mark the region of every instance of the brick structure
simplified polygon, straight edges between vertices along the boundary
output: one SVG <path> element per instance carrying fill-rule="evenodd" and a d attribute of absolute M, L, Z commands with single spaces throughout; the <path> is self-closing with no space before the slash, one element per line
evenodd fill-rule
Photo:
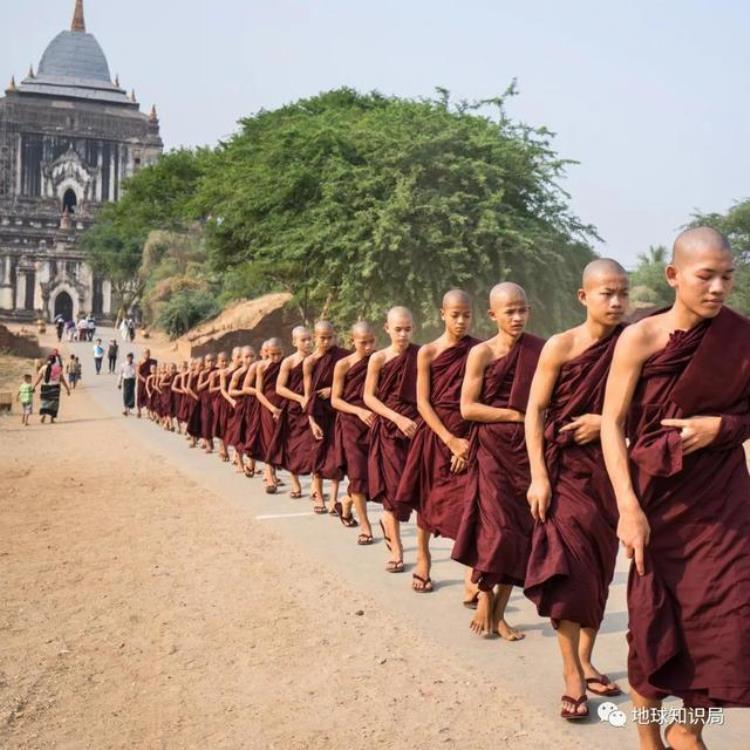
<path fill-rule="evenodd" d="M 16 319 L 53 318 L 59 313 L 69 317 L 88 312 L 105 319 L 114 310 L 109 281 L 91 273 L 78 246 L 82 231 L 88 227 L 101 204 L 119 199 L 124 179 L 157 160 L 163 149 L 155 107 L 148 116 L 141 112 L 134 93 L 128 94 L 111 77 L 106 57 L 94 36 L 86 32 L 82 0 L 77 0 L 70 31 L 62 31 L 47 46 L 36 73 L 32 69 L 18 85 L 13 77 L 4 97 L 0 98 L 0 315 Z"/>

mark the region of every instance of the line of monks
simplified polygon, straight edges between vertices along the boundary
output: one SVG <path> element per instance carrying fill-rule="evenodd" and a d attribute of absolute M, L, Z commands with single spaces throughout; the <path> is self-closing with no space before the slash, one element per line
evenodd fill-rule
<path fill-rule="evenodd" d="M 382 504 L 381 530 L 388 550 L 387 573 L 404 572 L 400 525 L 417 513 L 417 553 L 411 588 L 422 595 L 432 591 L 430 537 L 454 539 L 453 558 L 467 567 L 463 605 L 476 609 L 469 627 L 478 634 L 518 642 L 524 635 L 506 621 L 505 610 L 513 586 L 519 587 L 557 631 L 564 687 L 560 716 L 575 720 L 588 716 L 587 695 L 615 696 L 621 688 L 593 666 L 593 650 L 614 571 L 619 539 L 633 563 L 628 584 L 628 673 L 635 707 L 654 709 L 669 695 L 681 697 L 687 709 L 750 706 L 750 480 L 742 445 L 750 436 L 750 321 L 724 304 L 733 282 L 733 257 L 726 238 L 708 227 L 684 231 L 676 240 L 666 279 L 675 292 L 674 306 L 626 326 L 629 278 L 618 262 L 599 258 L 586 267 L 578 297 L 586 313 L 586 321 L 545 341 L 524 331 L 531 311 L 523 288 L 511 282 L 497 284 L 490 293 L 489 312 L 498 334 L 484 342 L 471 337 L 471 302 L 464 291 L 449 290 L 442 302 L 443 334 L 421 347 L 412 342 L 414 324 L 408 308 L 392 307 L 384 324 L 390 345 L 376 352 L 373 328 L 362 321 L 351 329 L 352 351 L 338 346 L 331 323 L 293 329 L 293 353 L 284 358 L 280 339 L 267 340 L 257 360 L 250 346 L 176 366 L 158 366 L 147 351 L 138 368 L 138 405 L 169 430 L 184 430 L 190 446 L 213 451 L 251 478 L 262 460 L 266 493 L 279 492 L 281 467 L 291 474 L 290 496 L 302 497 L 301 475 L 310 475 L 314 513 L 338 515 L 345 527 L 359 527 L 358 545 L 374 542 L 366 502 Z M 638 725 L 642 748 L 702 748 L 702 722 L 689 720 L 663 727 L 656 723 Z M 339 503 L 338 485 L 347 476 L 349 490 Z"/>

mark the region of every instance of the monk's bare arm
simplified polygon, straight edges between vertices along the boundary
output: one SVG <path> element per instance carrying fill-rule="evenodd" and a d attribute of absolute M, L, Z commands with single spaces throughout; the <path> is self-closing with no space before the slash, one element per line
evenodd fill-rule
<path fill-rule="evenodd" d="M 241 377 L 243 381 L 248 368 L 240 367 L 233 374 L 229 385 L 228 392 L 229 396 L 233 399 L 239 396 L 244 395 L 240 383 Z"/>
<path fill-rule="evenodd" d="M 263 406 L 276 416 L 280 413 L 280 409 L 272 404 L 265 395 L 263 391 L 264 385 L 264 377 L 267 366 L 260 366 L 256 368 L 256 382 L 255 386 L 256 392 L 256 396 Z"/>
<path fill-rule="evenodd" d="M 309 400 L 312 394 L 312 374 L 315 362 L 316 361 L 313 355 L 308 355 L 303 362 L 303 381 L 304 401 L 305 405 Z"/>
<path fill-rule="evenodd" d="M 333 379 L 331 389 L 331 404 L 334 409 L 353 415 L 357 415 L 359 410 L 343 400 L 344 381 L 346 374 L 350 368 L 349 358 L 345 357 L 337 362 L 334 367 Z"/>
<path fill-rule="evenodd" d="M 301 405 L 304 403 L 304 395 L 296 393 L 287 387 L 290 372 L 292 368 L 292 364 L 294 355 L 292 355 L 283 361 L 277 378 L 276 387 L 277 394 L 283 398 L 291 401 L 295 401 Z"/>
<path fill-rule="evenodd" d="M 523 414 L 512 409 L 498 408 L 482 403 L 481 398 L 485 369 L 492 361 L 492 352 L 484 343 L 472 348 L 467 359 L 466 369 L 462 386 L 460 405 L 462 417 L 467 420 L 484 423 L 523 422 Z"/>
<path fill-rule="evenodd" d="M 170 390 L 174 393 L 182 393 L 181 387 L 182 379 L 182 375 L 178 375 L 173 378 Z"/>
<path fill-rule="evenodd" d="M 258 363 L 254 363 L 248 366 L 241 391 L 242 395 L 253 396 L 257 395 L 255 386 L 256 382 L 256 371 L 258 367 Z"/>
<path fill-rule="evenodd" d="M 551 488 L 545 458 L 544 439 L 545 414 L 549 405 L 556 381 L 570 344 L 564 335 L 557 335 L 550 338 L 543 348 L 533 377 L 524 421 L 526 446 L 530 464 L 531 483 L 527 492 L 527 497 L 532 515 L 537 520 L 544 521 L 551 498 Z"/>
<path fill-rule="evenodd" d="M 644 575 L 644 550 L 649 540 L 650 532 L 648 523 L 632 485 L 624 430 L 633 395 L 641 373 L 643 364 L 651 353 L 653 348 L 643 326 L 637 324 L 625 329 L 616 345 L 606 387 L 602 419 L 601 440 L 605 463 L 616 497 L 620 517 L 617 532 L 628 557 L 635 558 L 636 569 L 640 575 Z"/>

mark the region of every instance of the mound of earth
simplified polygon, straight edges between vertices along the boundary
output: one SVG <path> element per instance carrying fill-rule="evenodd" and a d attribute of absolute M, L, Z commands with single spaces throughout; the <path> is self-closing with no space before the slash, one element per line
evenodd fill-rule
<path fill-rule="evenodd" d="M 231 350 L 234 346 L 251 345 L 258 351 L 263 341 L 273 336 L 281 337 L 284 342 L 291 341 L 291 331 L 293 327 L 300 324 L 299 316 L 288 309 L 288 304 L 292 298 L 291 293 L 273 293 L 251 300 L 240 300 L 225 308 L 220 314 L 192 329 L 175 342 L 181 357 L 187 358 L 225 350 Z"/>
<path fill-rule="evenodd" d="M 42 357 L 44 353 L 40 347 L 37 337 L 32 335 L 15 334 L 8 329 L 5 325 L 0 324 L 0 351 L 20 357 L 32 359 Z"/>

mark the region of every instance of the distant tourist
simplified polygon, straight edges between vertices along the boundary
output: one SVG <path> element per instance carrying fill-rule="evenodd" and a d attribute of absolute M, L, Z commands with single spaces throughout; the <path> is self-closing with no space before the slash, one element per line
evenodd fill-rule
<path fill-rule="evenodd" d="M 123 415 L 128 417 L 135 406 L 136 374 L 136 368 L 134 364 L 134 356 L 131 352 L 126 355 L 126 361 L 121 366 L 118 381 L 118 389 L 122 388 L 123 394 Z"/>
<path fill-rule="evenodd" d="M 123 318 L 119 327 L 120 336 L 122 341 L 124 342 L 128 340 L 129 335 L 128 322 L 127 318 Z"/>
<path fill-rule="evenodd" d="M 80 377 L 80 370 L 81 368 L 80 363 L 76 355 L 72 354 L 66 367 L 66 371 L 68 376 L 68 381 L 72 389 L 75 389 Z"/>
<path fill-rule="evenodd" d="M 47 361 L 40 369 L 34 384 L 34 388 L 41 383 L 40 400 L 40 409 L 41 423 L 45 423 L 47 417 L 49 417 L 52 424 L 58 416 L 61 386 L 65 387 L 67 394 L 70 395 L 70 390 L 63 374 L 63 369 L 58 353 L 55 352 L 49 356 Z"/>
<path fill-rule="evenodd" d="M 20 403 L 22 410 L 22 422 L 25 426 L 29 426 L 29 418 L 33 410 L 33 399 L 34 387 L 32 384 L 32 378 L 31 374 L 25 374 L 24 379 L 18 390 L 17 399 Z"/>
<path fill-rule="evenodd" d="M 86 322 L 87 327 L 88 341 L 93 341 L 96 329 L 96 324 L 95 319 L 93 315 L 89 315 Z"/>
<path fill-rule="evenodd" d="M 107 356 L 108 356 L 109 372 L 110 374 L 114 374 L 116 370 L 116 364 L 118 355 L 119 347 L 115 339 L 111 339 L 108 349 Z"/>
<path fill-rule="evenodd" d="M 88 327 L 86 319 L 84 316 L 81 316 L 77 323 L 77 340 L 80 342 L 86 341 L 88 334 Z"/>
<path fill-rule="evenodd" d="M 76 330 L 76 324 L 74 320 L 71 319 L 65 322 L 65 329 L 68 342 L 73 342 L 75 338 Z"/>
<path fill-rule="evenodd" d="M 99 375 L 101 371 L 102 363 L 104 355 L 104 350 L 101 339 L 97 339 L 95 344 L 93 348 L 93 353 L 95 365 L 96 374 Z"/>
<path fill-rule="evenodd" d="M 58 314 L 54 320 L 58 341 L 61 342 L 63 334 L 65 327 L 65 320 L 62 314 Z"/>
<path fill-rule="evenodd" d="M 129 339 L 132 344 L 135 338 L 135 328 L 136 328 L 134 320 L 130 317 L 128 320 L 128 331 Z"/>

